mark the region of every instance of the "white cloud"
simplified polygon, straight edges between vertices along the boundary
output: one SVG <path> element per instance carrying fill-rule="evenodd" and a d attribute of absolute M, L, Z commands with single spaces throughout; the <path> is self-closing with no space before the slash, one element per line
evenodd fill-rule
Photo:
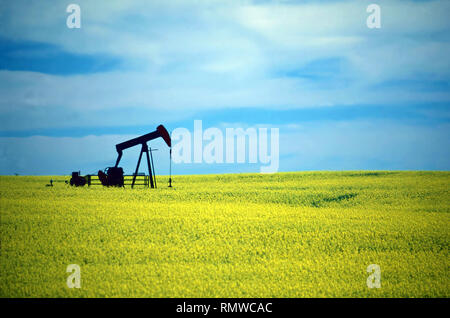
<path fill-rule="evenodd" d="M 441 124 L 434 127 L 395 122 L 377 121 L 362 121 L 356 120 L 343 122 L 330 121 L 324 122 L 307 122 L 300 125 L 279 125 L 280 139 L 280 171 L 315 170 L 406 169 L 433 169 L 448 170 L 450 166 L 450 148 L 441 146 L 446 144 L 450 130 L 450 124 Z M 81 170 L 83 174 L 94 173 L 114 164 L 117 156 L 115 144 L 137 136 L 128 135 L 110 135 L 106 136 L 87 136 L 79 138 L 34 136 L 23 138 L 0 138 L 0 174 L 63 174 L 68 175 L 73 171 Z M 173 164 L 174 174 L 195 173 L 209 173 L 259 171 L 248 165 L 229 165 L 187 164 Z M 158 151 L 153 152 L 157 175 L 167 175 L 169 171 L 169 155 L 167 147 L 160 138 L 148 144 Z M 120 166 L 124 167 L 126 174 L 134 171 L 140 148 L 135 147 L 125 151 Z M 246 124 L 227 123 L 226 127 L 246 127 Z M 140 171 L 146 172 L 146 166 L 142 163 Z"/>
<path fill-rule="evenodd" d="M 60 107 L 86 112 L 128 107 L 136 107 L 152 110 L 164 108 L 181 116 L 184 112 L 219 108 L 242 107 L 294 108 L 339 105 L 372 104 L 449 101 L 450 93 L 445 88 L 426 91 L 405 86 L 379 86 L 387 82 L 425 80 L 448 81 L 450 74 L 450 45 L 443 34 L 449 31 L 450 23 L 446 15 L 450 8 L 449 1 L 420 1 L 379 1 L 382 9 L 382 30 L 369 30 L 365 25 L 367 1 L 344 1 L 287 3 L 283 2 L 256 4 L 250 1 L 79 1 L 82 12 L 82 28 L 78 30 L 66 28 L 65 3 L 54 4 L 48 1 L 22 2 L 16 1 L 3 4 L 1 36 L 19 41 L 28 40 L 57 44 L 69 52 L 87 54 L 97 53 L 118 56 L 132 69 L 85 75 L 59 76 L 27 72 L 0 71 L 0 111 L 5 112 L 22 112 L 34 108 L 49 109 Z M 345 66 L 320 79 L 301 77 L 302 69 L 312 61 L 334 59 L 345 60 Z M 298 71 L 300 77 L 289 77 L 282 75 L 290 71 Z"/>
<path fill-rule="evenodd" d="M 3 111 L 26 111 L 32 108 L 50 109 L 56 107 L 63 107 L 86 112 L 128 107 L 139 107 L 151 110 L 165 109 L 169 111 L 209 110 L 217 108 L 250 107 L 265 107 L 292 108 L 335 105 L 373 104 L 417 102 L 449 101 L 450 97 L 449 91 L 431 92 L 412 91 L 407 87 L 388 87 L 371 91 L 363 84 L 358 83 L 348 86 L 343 86 L 332 83 L 323 88 L 318 84 L 304 79 L 294 78 L 252 78 L 240 78 L 233 74 L 217 76 L 204 76 L 191 73 L 180 74 L 177 76 L 156 74 L 152 75 L 138 72 L 113 72 L 72 76 L 62 76 L 25 72 L 0 71 L 0 81 L 7 84 L 0 85 L 0 106 Z"/>
<path fill-rule="evenodd" d="M 307 123 L 297 128 L 279 128 L 284 137 L 280 139 L 280 165 L 283 170 L 355 170 L 372 169 L 383 170 L 428 169 L 448 170 L 450 165 L 450 151 L 448 147 L 443 147 L 447 142 L 450 126 L 446 124 L 440 124 L 436 126 L 420 126 L 413 124 L 377 120 L 367 121 L 357 121 L 340 122 L 328 121 L 318 123 Z"/>
<path fill-rule="evenodd" d="M 115 144 L 137 137 L 129 135 L 112 135 L 96 136 L 91 135 L 79 138 L 67 137 L 57 137 L 35 136 L 22 138 L 8 137 L 0 137 L 0 174 L 10 174 L 17 173 L 23 175 L 47 174 L 52 175 L 63 174 L 68 175 L 73 171 L 81 170 L 82 174 L 96 174 L 98 170 L 102 170 L 110 166 L 114 166 L 117 156 Z M 153 153 L 156 171 L 160 174 L 168 174 L 169 156 L 168 148 L 161 139 L 150 142 L 149 146 L 159 150 Z M 140 148 L 136 147 L 124 151 L 123 157 L 120 164 L 127 174 L 134 172 Z M 147 171 L 143 161 L 140 171 Z"/>

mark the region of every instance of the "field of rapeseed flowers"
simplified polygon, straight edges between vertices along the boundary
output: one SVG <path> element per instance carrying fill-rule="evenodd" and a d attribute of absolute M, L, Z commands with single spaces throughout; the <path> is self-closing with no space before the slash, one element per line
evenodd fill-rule
<path fill-rule="evenodd" d="M 450 297 L 449 229 L 450 217 L 450 172 L 301 172 L 297 173 L 176 176 L 173 190 L 162 186 L 167 177 L 160 177 L 157 190 L 143 189 L 93 187 L 74 188 L 57 181 L 54 187 L 44 187 L 51 177 L 0 176 L 0 297 Z M 78 264 L 81 271 L 81 288 L 68 288 L 66 267 L 70 264 Z M 371 264 L 378 264 L 381 270 L 381 288 L 368 288 L 366 281 L 369 275 L 366 268 Z"/>

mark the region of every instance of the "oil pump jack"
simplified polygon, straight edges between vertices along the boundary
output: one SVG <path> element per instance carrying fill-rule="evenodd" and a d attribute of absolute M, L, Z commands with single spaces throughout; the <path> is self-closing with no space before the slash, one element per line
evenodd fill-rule
<path fill-rule="evenodd" d="M 102 171 L 98 171 L 98 177 L 102 184 L 106 186 L 124 186 L 124 178 L 123 169 L 118 166 L 123 155 L 123 151 L 134 146 L 141 145 L 141 149 L 135 172 L 133 175 L 133 180 L 131 186 L 133 187 L 135 183 L 143 153 L 145 152 L 148 169 L 151 189 L 156 187 L 156 181 L 153 162 L 153 158 L 151 153 L 151 149 L 149 150 L 147 143 L 148 142 L 157 138 L 162 137 L 170 149 L 170 158 L 171 156 L 171 139 L 169 133 L 163 125 L 159 125 L 155 131 L 149 133 L 136 138 L 134 138 L 116 145 L 118 156 L 114 167 L 110 167 Z M 171 187 L 171 175 L 169 178 L 169 187 Z"/>

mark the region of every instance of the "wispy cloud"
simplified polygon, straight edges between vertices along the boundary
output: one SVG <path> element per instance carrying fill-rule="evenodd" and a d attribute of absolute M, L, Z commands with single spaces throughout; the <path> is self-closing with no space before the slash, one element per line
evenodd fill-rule
<path fill-rule="evenodd" d="M 229 114 L 227 121 L 271 124 L 265 114 L 277 110 L 292 111 L 304 109 L 318 109 L 329 116 L 328 108 L 350 107 L 348 112 L 365 112 L 366 118 L 379 119 L 372 107 L 378 106 L 381 113 L 388 107 L 399 108 L 399 113 L 417 105 L 430 105 L 430 110 L 443 121 L 449 121 L 444 112 L 450 101 L 450 38 L 449 1 L 421 1 L 379 0 L 382 11 L 382 29 L 366 28 L 366 7 L 371 1 L 140 1 L 94 1 L 80 0 L 82 29 L 67 29 L 66 24 L 66 3 L 49 1 L 3 1 L 0 7 L 0 115 L 2 135 L 20 135 L 21 130 L 27 137 L 30 131 L 47 132 L 52 129 L 70 131 L 74 128 L 89 127 L 85 134 L 101 134 L 103 127 L 152 126 L 160 122 L 185 123 L 212 113 Z M 284 125 L 296 125 L 303 120 L 296 112 L 291 116 L 282 115 Z M 398 115 L 396 119 L 401 125 L 404 116 Z M 443 148 L 449 145 L 441 139 Z M 241 109 L 255 109 L 251 113 Z M 441 134 L 449 128 L 440 128 Z"/>

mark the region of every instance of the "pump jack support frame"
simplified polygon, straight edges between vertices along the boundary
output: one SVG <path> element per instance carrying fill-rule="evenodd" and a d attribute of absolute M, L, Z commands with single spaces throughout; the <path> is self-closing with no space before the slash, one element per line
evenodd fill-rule
<path fill-rule="evenodd" d="M 149 175 L 150 185 L 151 188 L 156 188 L 156 178 L 154 179 L 155 174 L 153 173 L 154 169 L 153 165 L 150 160 L 149 149 L 146 143 L 142 143 L 141 151 L 139 157 L 134 175 L 133 174 L 133 179 L 131 187 L 133 188 L 135 183 L 136 178 L 138 173 L 143 153 L 145 152 L 146 153 L 146 157 Z M 153 164 L 153 159 L 152 162 Z"/>

